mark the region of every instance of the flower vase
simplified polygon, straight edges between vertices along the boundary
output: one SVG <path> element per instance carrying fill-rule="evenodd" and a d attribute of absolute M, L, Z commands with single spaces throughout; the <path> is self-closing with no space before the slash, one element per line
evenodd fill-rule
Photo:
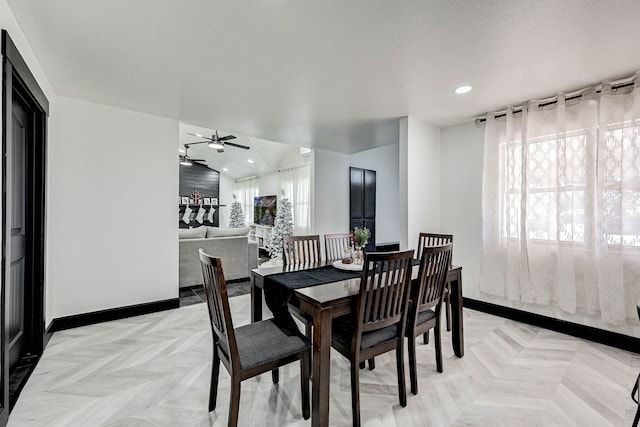
<path fill-rule="evenodd" d="M 355 248 L 353 258 L 353 263 L 359 265 L 363 264 L 364 257 L 363 248 Z"/>

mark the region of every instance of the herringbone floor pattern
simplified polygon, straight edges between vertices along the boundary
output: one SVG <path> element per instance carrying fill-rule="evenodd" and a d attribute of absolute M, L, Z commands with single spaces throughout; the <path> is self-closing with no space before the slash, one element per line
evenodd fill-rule
<path fill-rule="evenodd" d="M 640 355 L 627 352 L 470 310 L 465 310 L 465 358 L 458 359 L 453 354 L 448 333 L 444 334 L 444 374 L 437 374 L 432 344 L 418 345 L 419 395 L 409 395 L 407 408 L 398 404 L 394 353 L 376 358 L 376 369 L 361 371 L 362 422 L 368 426 L 598 426 L 630 426 L 635 410 L 629 394 L 640 367 Z M 211 337 L 205 304 L 198 304 L 179 309 L 59 332 L 53 336 L 41 360 L 22 393 L 9 419 L 9 426 L 226 426 L 228 407 L 228 375 L 222 367 L 217 411 L 207 412 L 211 351 Z M 299 364 L 293 364 L 281 370 L 280 384 L 274 387 L 268 374 L 242 383 L 239 426 L 305 426 L 311 423 L 302 419 L 299 386 Z M 332 426 L 347 426 L 351 424 L 350 383 L 346 359 L 332 352 L 330 417 Z M 249 295 L 230 299 L 236 326 L 249 322 Z"/>

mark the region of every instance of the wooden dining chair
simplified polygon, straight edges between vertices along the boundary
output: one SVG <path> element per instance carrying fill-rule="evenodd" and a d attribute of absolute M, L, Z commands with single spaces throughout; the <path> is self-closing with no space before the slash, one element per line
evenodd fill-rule
<path fill-rule="evenodd" d="M 413 395 L 418 393 L 415 338 L 434 328 L 434 341 L 437 371 L 443 373 L 443 368 L 441 342 L 441 317 L 440 313 L 443 303 L 445 284 L 451 256 L 452 244 L 442 246 L 432 247 L 424 247 L 422 251 L 417 282 L 412 286 L 409 307 L 406 334 L 408 341 L 408 346 L 411 388 Z"/>
<path fill-rule="evenodd" d="M 400 403 L 403 408 L 407 404 L 404 368 L 404 337 L 411 277 L 413 251 L 384 253 L 365 253 L 364 265 L 354 314 L 333 319 L 332 346 L 350 361 L 353 426 L 360 426 L 359 376 L 360 362 L 395 349 L 396 353 L 398 389 Z"/>
<path fill-rule="evenodd" d="M 309 364 L 311 353 L 311 342 L 303 335 L 289 335 L 279 328 L 271 319 L 253 323 L 234 329 L 228 300 L 227 289 L 220 258 L 209 256 L 200 248 L 199 253 L 200 257 L 213 340 L 213 354 L 209 400 L 209 411 L 215 410 L 216 404 L 220 361 L 224 364 L 231 377 L 231 393 L 228 426 L 237 426 L 240 399 L 241 381 L 278 368 L 300 359 L 301 379 L 302 412 L 304 419 L 308 419 L 310 415 L 309 390 Z"/>
<path fill-rule="evenodd" d="M 346 247 L 352 247 L 354 243 L 353 240 L 353 235 L 350 233 L 342 233 L 338 234 L 324 234 L 325 248 L 325 259 L 328 261 L 334 261 L 341 260 L 344 255 L 344 251 Z"/>
<path fill-rule="evenodd" d="M 299 264 L 312 264 L 321 262 L 322 258 L 320 250 L 320 239 L 319 235 L 308 235 L 304 236 L 283 236 L 283 266 Z M 304 325 L 306 338 L 312 340 L 312 333 L 313 319 L 308 315 L 293 305 L 288 305 L 289 311 Z M 277 369 L 272 372 L 273 381 L 278 382 L 278 370 Z M 309 366 L 312 363 L 310 359 Z"/>
<path fill-rule="evenodd" d="M 283 236 L 283 264 L 284 266 L 292 264 L 307 264 L 319 262 L 322 260 L 320 249 L 320 240 L 319 235 L 309 235 L 305 236 Z"/>
<path fill-rule="evenodd" d="M 446 234 L 424 233 L 420 232 L 419 237 L 416 259 L 421 259 L 423 247 L 441 246 L 451 243 L 453 243 L 453 234 Z M 447 331 L 451 331 L 451 315 L 450 292 L 450 287 L 448 283 L 446 283 L 445 290 L 445 304 L 446 326 Z M 423 341 L 426 345 L 428 342 L 428 331 L 423 337 Z M 451 261 L 449 267 L 451 267 Z"/>
<path fill-rule="evenodd" d="M 283 266 L 294 264 L 310 264 L 322 262 L 322 258 L 320 250 L 320 240 L 319 235 L 311 235 L 307 236 L 287 236 L 283 237 Z M 310 340 L 312 336 L 312 318 L 300 310 L 296 307 L 289 305 L 289 309 L 305 326 L 305 334 Z"/>

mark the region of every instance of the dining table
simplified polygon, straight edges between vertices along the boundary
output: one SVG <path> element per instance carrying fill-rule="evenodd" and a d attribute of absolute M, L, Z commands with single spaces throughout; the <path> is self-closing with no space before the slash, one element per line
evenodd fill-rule
<path fill-rule="evenodd" d="M 351 313 L 355 310 L 356 298 L 359 292 L 360 276 L 356 274 L 351 278 L 325 283 L 317 283 L 319 280 L 311 281 L 309 287 L 302 281 L 292 288 L 287 303 L 297 308 L 312 319 L 313 325 L 312 388 L 312 426 L 329 426 L 329 418 L 331 331 L 333 319 Z M 281 279 L 307 277 L 300 272 L 312 273 L 334 267 L 332 262 L 321 261 L 317 263 L 280 265 L 256 268 L 251 271 L 251 322 L 262 321 L 263 302 L 265 283 L 276 277 Z M 456 356 L 463 357 L 464 351 L 461 266 L 450 266 L 446 279 L 449 284 L 450 294 L 452 334 L 452 346 Z M 416 278 L 419 269 L 415 266 L 412 270 L 412 279 Z"/>

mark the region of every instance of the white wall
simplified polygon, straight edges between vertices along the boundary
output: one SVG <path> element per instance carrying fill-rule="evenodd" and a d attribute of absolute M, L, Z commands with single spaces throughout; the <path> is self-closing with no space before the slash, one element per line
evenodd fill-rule
<path fill-rule="evenodd" d="M 258 192 L 260 196 L 276 195 L 280 200 L 281 196 L 281 189 L 282 189 L 280 177 L 278 173 L 273 173 L 267 175 L 261 176 L 258 184 L 259 190 Z M 285 195 L 286 197 L 290 198 L 292 195 Z"/>
<path fill-rule="evenodd" d="M 479 298 L 478 289 L 482 243 L 482 190 L 484 127 L 477 127 L 473 122 L 442 129 L 441 136 L 441 189 L 440 193 L 441 231 L 454 235 L 454 245 L 453 260 L 454 264 L 463 266 L 463 294 L 468 297 Z"/>
<path fill-rule="evenodd" d="M 400 215 L 399 200 L 399 144 L 393 144 L 352 154 L 349 158 L 350 166 L 372 170 L 376 170 L 376 244 L 392 242 L 399 242 L 400 226 L 398 220 Z"/>
<path fill-rule="evenodd" d="M 176 196 L 178 192 L 178 167 L 175 157 L 175 145 L 178 138 L 178 121 L 171 120 L 64 97 L 57 97 L 55 119 L 50 122 L 51 142 L 48 163 L 48 267 L 47 294 L 51 301 L 46 323 L 53 318 L 173 298 L 178 295 L 178 245 L 176 221 Z"/>
<path fill-rule="evenodd" d="M 54 92 L 42 68 L 20 28 L 13 13 L 10 9 L 6 0 L 0 0 L 0 28 L 6 30 L 38 83 L 51 104 L 54 100 Z M 0 117 L 1 124 L 2 117 Z"/>
<path fill-rule="evenodd" d="M 313 185 L 312 192 L 314 196 L 312 220 L 312 233 L 322 236 L 325 234 L 347 232 L 349 231 L 349 155 L 321 149 L 313 149 Z"/>
<path fill-rule="evenodd" d="M 419 232 L 441 232 L 440 223 L 440 129 L 412 117 L 400 119 L 400 134 L 399 141 L 400 193 L 399 202 L 401 206 L 400 213 L 402 217 L 400 224 L 400 237 L 401 249 L 416 248 Z"/>

